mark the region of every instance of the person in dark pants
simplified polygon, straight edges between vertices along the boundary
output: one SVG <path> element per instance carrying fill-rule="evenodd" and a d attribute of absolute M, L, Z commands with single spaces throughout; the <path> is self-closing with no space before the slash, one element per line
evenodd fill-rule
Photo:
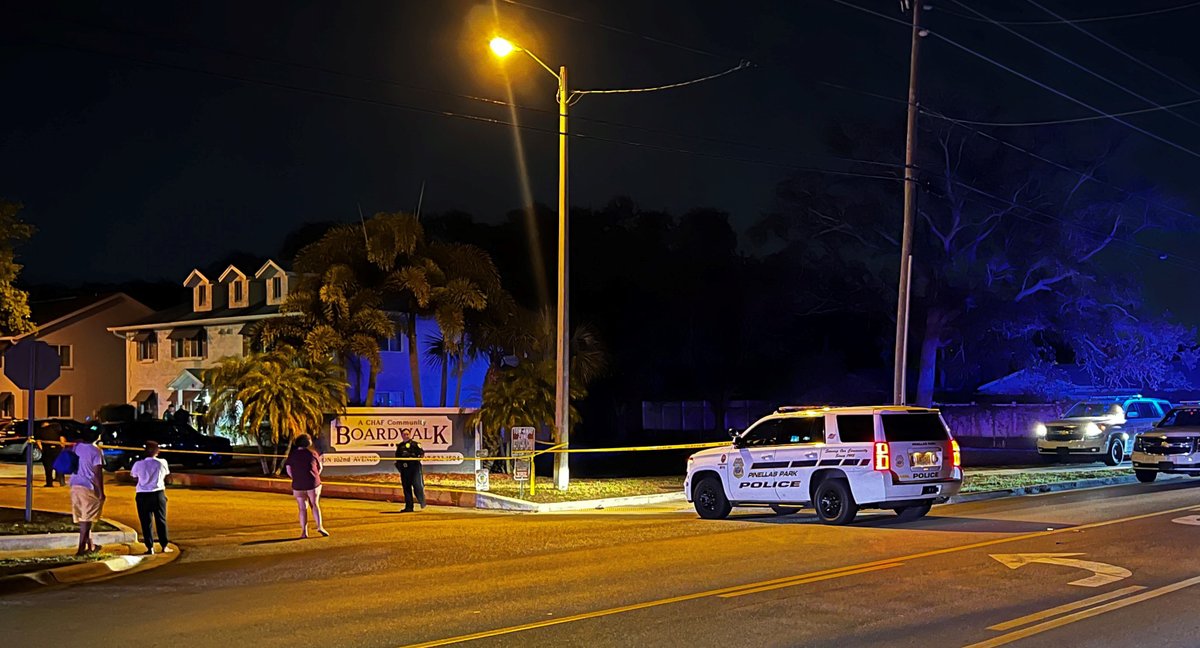
<path fill-rule="evenodd" d="M 58 423 L 48 421 L 40 423 L 35 433 L 35 443 L 41 452 L 41 461 L 45 474 L 45 487 L 52 487 L 55 481 L 61 486 L 65 485 L 65 475 L 61 473 L 55 474 L 53 467 L 55 461 L 64 448 L 67 441 L 63 427 Z"/>
<path fill-rule="evenodd" d="M 154 537 L 151 532 L 153 523 L 162 552 L 169 552 L 166 517 L 167 499 L 165 493 L 165 478 L 170 472 L 166 461 L 158 457 L 159 445 L 154 441 L 146 441 L 146 457 L 135 463 L 129 472 L 137 481 L 135 496 L 137 510 L 142 529 L 143 541 L 149 554 L 154 553 Z"/>
<path fill-rule="evenodd" d="M 425 454 L 420 445 L 412 439 L 411 431 L 403 430 L 401 434 L 403 441 L 396 446 L 395 455 L 397 460 L 395 464 L 400 475 L 405 497 L 405 512 L 413 512 L 414 495 L 423 510 L 426 506 L 421 459 Z"/>

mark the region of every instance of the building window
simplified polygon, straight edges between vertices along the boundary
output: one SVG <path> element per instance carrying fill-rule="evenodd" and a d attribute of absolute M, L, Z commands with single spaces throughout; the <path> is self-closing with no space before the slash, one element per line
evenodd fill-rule
<path fill-rule="evenodd" d="M 381 351 L 394 352 L 403 352 L 403 339 L 398 336 L 393 336 L 383 341 L 381 347 Z"/>
<path fill-rule="evenodd" d="M 197 300 L 198 306 L 203 307 L 207 305 L 207 285 L 202 284 L 197 286 Z"/>
<path fill-rule="evenodd" d="M 55 350 L 59 357 L 59 364 L 61 368 L 73 368 L 72 349 L 72 345 L 51 345 Z"/>
<path fill-rule="evenodd" d="M 68 418 L 72 417 L 72 397 L 69 395 L 49 395 L 47 398 L 47 416 L 51 418 Z"/>
<path fill-rule="evenodd" d="M 282 278 L 278 276 L 271 278 L 271 292 L 273 301 L 280 301 L 283 297 L 283 289 Z"/>
<path fill-rule="evenodd" d="M 147 362 L 157 360 L 157 335 L 152 333 L 144 339 L 138 340 L 137 345 L 137 360 L 140 362 Z"/>
<path fill-rule="evenodd" d="M 233 284 L 233 301 L 236 303 L 241 303 L 243 300 L 244 291 L 243 282 L 236 279 Z"/>
<path fill-rule="evenodd" d="M 207 356 L 207 339 L 204 332 L 200 331 L 196 335 L 186 338 L 172 339 L 172 357 L 176 359 L 203 358 Z"/>

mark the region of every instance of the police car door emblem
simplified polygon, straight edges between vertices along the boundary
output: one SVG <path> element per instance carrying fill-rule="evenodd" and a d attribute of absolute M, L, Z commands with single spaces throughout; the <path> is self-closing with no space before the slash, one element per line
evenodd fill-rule
<path fill-rule="evenodd" d="M 741 478 L 744 473 L 744 466 L 742 457 L 736 457 L 733 462 L 733 476 L 736 478 Z"/>

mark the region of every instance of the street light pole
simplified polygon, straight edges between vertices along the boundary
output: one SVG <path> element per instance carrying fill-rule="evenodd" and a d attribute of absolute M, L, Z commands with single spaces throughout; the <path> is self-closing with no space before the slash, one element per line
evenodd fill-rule
<path fill-rule="evenodd" d="M 922 0 L 912 0 L 912 28 L 910 61 L 904 189 L 904 210 L 901 242 L 894 364 L 894 405 L 906 405 L 907 356 L 913 223 L 915 217 L 917 194 L 915 168 L 918 104 L 918 59 L 921 36 L 919 21 Z"/>
<path fill-rule="evenodd" d="M 569 448 L 569 339 L 569 274 L 568 225 L 568 121 L 569 97 L 567 67 L 561 65 L 558 76 L 559 124 L 559 159 L 558 228 L 556 357 L 555 424 L 559 432 L 558 443 Z M 555 453 L 555 487 L 559 490 L 567 490 L 569 483 L 568 453 Z"/>

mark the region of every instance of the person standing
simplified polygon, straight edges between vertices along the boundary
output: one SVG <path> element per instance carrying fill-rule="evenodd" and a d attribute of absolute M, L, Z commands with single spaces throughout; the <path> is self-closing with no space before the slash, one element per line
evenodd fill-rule
<path fill-rule="evenodd" d="M 293 449 L 285 461 L 286 472 L 291 477 L 293 494 L 298 504 L 301 533 L 300 538 L 308 538 L 306 505 L 310 508 L 317 526 L 317 532 L 326 537 L 330 535 L 323 527 L 323 520 L 319 502 L 321 487 L 320 474 L 323 468 L 320 455 L 312 446 L 311 436 L 301 433 L 293 442 Z"/>
<path fill-rule="evenodd" d="M 408 429 L 401 430 L 402 442 L 397 444 L 395 452 L 396 460 L 395 465 L 400 474 L 405 500 L 405 512 L 413 512 L 414 495 L 422 510 L 426 507 L 421 459 L 424 455 L 424 451 L 418 443 L 412 439 L 412 434 Z"/>
<path fill-rule="evenodd" d="M 167 462 L 159 457 L 159 444 L 154 441 L 147 441 L 145 445 L 146 457 L 134 463 L 129 474 L 136 479 L 135 498 L 136 506 L 142 530 L 143 540 L 149 555 L 154 553 L 154 535 L 152 535 L 152 522 L 157 534 L 157 539 L 163 553 L 169 552 L 166 517 L 167 503 L 165 492 L 165 478 L 170 472 Z"/>
<path fill-rule="evenodd" d="M 60 423 L 45 421 L 39 425 L 35 435 L 35 443 L 41 453 L 41 461 L 45 474 L 45 487 L 52 487 L 55 481 L 61 486 L 65 484 L 65 475 L 61 473 L 56 473 L 53 467 L 55 461 L 66 446 L 67 441 L 64 429 Z"/>
<path fill-rule="evenodd" d="M 94 445 L 98 437 L 97 431 L 93 428 L 87 428 L 82 432 L 80 440 L 73 449 L 78 459 L 78 465 L 75 473 L 70 478 L 70 495 L 74 522 L 79 525 L 80 532 L 77 556 L 97 551 L 101 548 L 93 542 L 91 533 L 93 526 L 100 518 L 105 498 L 103 475 L 103 459 L 101 451 Z"/>
<path fill-rule="evenodd" d="M 169 421 L 174 420 L 175 414 L 175 408 L 174 404 L 169 404 L 163 415 L 163 420 Z"/>

